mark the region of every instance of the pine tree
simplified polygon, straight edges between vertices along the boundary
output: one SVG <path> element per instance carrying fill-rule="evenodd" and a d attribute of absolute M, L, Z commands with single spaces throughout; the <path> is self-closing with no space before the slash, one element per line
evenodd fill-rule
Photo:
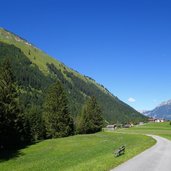
<path fill-rule="evenodd" d="M 45 99 L 44 106 L 44 112 L 43 116 L 45 124 L 47 137 L 48 138 L 67 137 L 65 136 L 73 135 L 74 131 L 74 127 L 73 120 L 70 115 L 68 108 L 68 103 L 66 94 L 60 82 L 56 82 L 56 83 L 50 86 L 47 94 Z"/>
<path fill-rule="evenodd" d="M 101 131 L 102 128 L 104 123 L 104 120 L 102 116 L 102 111 L 98 103 L 97 102 L 95 97 L 90 97 L 92 98 L 88 99 L 83 107 L 82 113 L 78 128 L 78 132 L 86 134 L 93 133 Z"/>
<path fill-rule="evenodd" d="M 23 123 L 24 119 L 21 114 L 20 111 L 18 103 L 18 96 L 16 88 L 14 75 L 13 75 L 11 67 L 10 62 L 9 60 L 5 60 L 1 68 L 0 69 L 0 147 L 3 148 L 14 148 L 18 145 L 19 145 L 22 140 L 23 142 L 25 138 L 24 131 L 24 127 Z"/>
<path fill-rule="evenodd" d="M 25 112 L 27 112 L 27 115 L 26 116 L 29 123 L 30 128 L 30 132 L 32 141 L 36 141 L 44 138 L 45 134 L 44 121 L 43 123 L 42 115 L 42 111 L 40 106 L 36 105 L 31 105 L 31 107 L 26 110 L 29 110 Z"/>

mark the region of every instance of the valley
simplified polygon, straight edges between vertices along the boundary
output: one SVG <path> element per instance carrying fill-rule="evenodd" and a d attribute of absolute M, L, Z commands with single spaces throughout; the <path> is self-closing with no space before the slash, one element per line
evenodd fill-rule
<path fill-rule="evenodd" d="M 82 0 L 32 0 L 26 1 L 16 0 L 14 1 L 1 1 L 0 38 L 0 171 L 171 171 L 171 83 L 170 79 L 171 71 L 171 26 L 170 22 L 171 12 L 171 1 L 153 0 L 134 1 L 130 0 L 115 1 L 111 0 Z"/>
<path fill-rule="evenodd" d="M 156 142 L 154 139 L 148 136 L 144 135 L 145 134 L 157 135 L 171 140 L 171 127 L 168 121 L 164 123 L 148 123 L 141 126 L 135 126 L 131 128 L 124 128 L 111 132 L 102 132 L 94 134 L 88 135 L 77 135 L 72 137 L 49 140 L 39 142 L 24 149 L 19 150 L 16 154 L 17 155 L 7 160 L 1 160 L 0 165 L 0 170 L 10 171 L 11 169 L 15 171 L 21 170 L 26 171 L 31 169 L 36 171 L 41 169 L 42 170 L 47 170 L 47 168 L 51 170 L 56 170 L 72 171 L 76 170 L 85 171 L 93 170 L 94 171 L 100 171 L 105 170 L 107 171 L 121 164 L 154 145 Z M 119 157 L 114 157 L 114 151 L 122 145 L 126 146 L 125 154 Z"/>

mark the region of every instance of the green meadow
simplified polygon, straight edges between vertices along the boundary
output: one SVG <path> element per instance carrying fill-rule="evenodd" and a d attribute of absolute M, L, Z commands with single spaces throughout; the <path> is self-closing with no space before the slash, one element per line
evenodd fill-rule
<path fill-rule="evenodd" d="M 3 171 L 51 171 L 99 171 L 109 170 L 113 168 L 136 155 L 141 152 L 155 144 L 155 140 L 147 136 L 135 134 L 128 134 L 109 132 L 101 132 L 101 133 L 86 135 L 78 135 L 70 137 L 64 138 L 55 139 L 43 141 L 20 150 L 11 158 L 5 160 L 1 158 L 0 163 L 0 170 Z M 127 146 L 125 154 L 121 156 L 116 158 L 112 152 L 123 145 Z"/>
<path fill-rule="evenodd" d="M 166 138 L 171 140 L 171 127 L 170 122 L 165 122 L 163 123 L 147 123 L 141 126 L 138 125 L 128 129 L 118 129 L 117 132 L 120 133 L 136 134 L 149 134 L 158 135 Z"/>
<path fill-rule="evenodd" d="M 124 162 L 148 148 L 155 144 L 155 140 L 143 134 L 150 134 L 159 135 L 163 137 L 167 138 L 171 140 L 171 126 L 168 121 L 164 123 L 150 123 L 140 126 L 135 126 L 131 128 L 127 129 L 119 129 L 113 132 L 102 132 L 94 134 L 86 135 L 78 135 L 65 138 L 61 138 L 43 141 L 27 147 L 18 151 L 13 157 L 7 159 L 0 158 L 0 171 L 25 171 L 29 170 L 36 171 L 88 171 L 107 171 L 115 167 Z M 113 153 L 118 148 L 123 145 L 127 146 L 125 154 L 119 157 L 115 157 Z"/>

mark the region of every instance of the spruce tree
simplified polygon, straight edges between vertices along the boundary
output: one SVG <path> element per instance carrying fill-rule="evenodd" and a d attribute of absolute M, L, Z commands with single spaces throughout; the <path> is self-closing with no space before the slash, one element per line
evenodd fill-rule
<path fill-rule="evenodd" d="M 102 116 L 102 111 L 98 103 L 97 102 L 96 98 L 94 96 L 89 99 L 88 99 L 83 107 L 83 108 L 80 121 L 79 124 L 78 132 L 86 134 L 93 133 L 101 131 L 102 128 L 104 123 L 104 120 Z"/>
<path fill-rule="evenodd" d="M 43 139 L 45 135 L 45 131 L 44 124 L 42 117 L 42 110 L 40 106 L 36 105 L 32 105 L 26 110 L 27 114 L 26 116 L 29 123 L 30 128 L 30 132 L 32 141 L 35 141 Z"/>
<path fill-rule="evenodd" d="M 24 127 L 23 122 L 24 120 L 20 112 L 19 106 L 18 103 L 18 94 L 16 88 L 14 75 L 13 75 L 11 67 L 10 62 L 9 60 L 5 60 L 0 69 L 0 145 L 1 149 L 4 148 L 14 148 L 19 145 L 22 140 L 23 142 L 25 137 L 24 132 Z"/>
<path fill-rule="evenodd" d="M 74 127 L 73 120 L 70 115 L 68 108 L 68 103 L 66 94 L 60 82 L 56 82 L 56 83 L 50 86 L 47 94 L 45 98 L 44 107 L 44 112 L 43 116 L 45 124 L 47 138 L 51 138 L 64 137 L 71 135 L 73 135 L 74 131 Z"/>

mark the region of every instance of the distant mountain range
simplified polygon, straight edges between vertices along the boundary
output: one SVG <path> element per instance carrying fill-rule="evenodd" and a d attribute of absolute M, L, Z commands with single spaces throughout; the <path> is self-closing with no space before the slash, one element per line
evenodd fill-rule
<path fill-rule="evenodd" d="M 0 64 L 6 58 L 11 58 L 13 73 L 15 74 L 19 88 L 22 93 L 20 99 L 24 105 L 27 110 L 29 111 L 30 106 L 34 105 L 38 106 L 42 109 L 42 105 L 45 91 L 49 85 L 53 83 L 58 80 L 63 83 L 65 89 L 67 93 L 69 101 L 69 107 L 72 115 L 75 119 L 81 113 L 81 109 L 86 99 L 91 96 L 95 96 L 102 107 L 103 111 L 104 117 L 107 121 L 111 123 L 120 122 L 128 122 L 132 121 L 137 122 L 148 119 L 144 116 L 131 107 L 123 102 L 107 90 L 103 85 L 99 84 L 93 79 L 87 76 L 82 75 L 76 71 L 68 67 L 59 61 L 51 57 L 36 47 L 31 43 L 27 41 L 19 36 L 11 32 L 4 29 L 0 28 Z"/>
<path fill-rule="evenodd" d="M 169 120 L 171 120 L 171 100 L 170 100 L 163 102 L 154 109 L 150 111 L 139 111 L 146 116 L 157 118 L 161 118 Z"/>

